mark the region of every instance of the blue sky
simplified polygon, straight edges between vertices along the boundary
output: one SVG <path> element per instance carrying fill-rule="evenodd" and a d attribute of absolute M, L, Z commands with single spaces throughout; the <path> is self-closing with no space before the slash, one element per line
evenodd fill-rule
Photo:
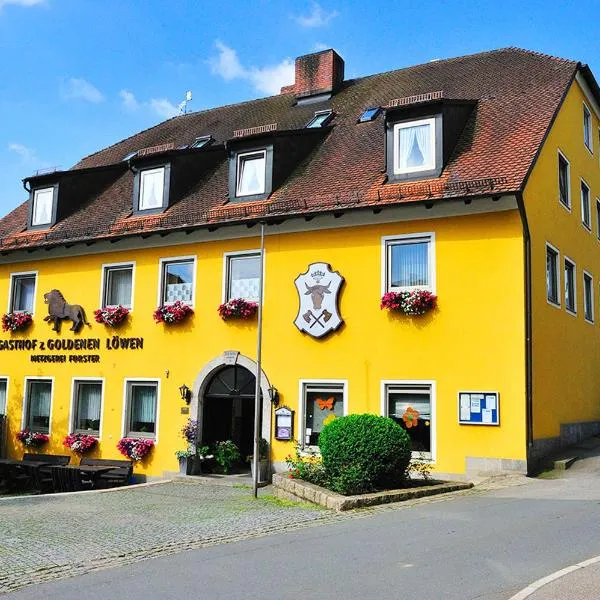
<path fill-rule="evenodd" d="M 269 95 L 293 80 L 294 57 L 333 46 L 345 59 L 347 78 L 379 72 L 443 58 L 513 45 L 587 62 L 600 80 L 600 13 L 597 0 L 578 0 L 572 3 L 555 0 L 431 0 L 423 2 L 400 0 L 365 1 L 311 0 L 230 0 L 226 2 L 199 0 L 0 0 L 0 214 L 4 214 L 26 199 L 20 180 L 40 169 L 58 166 L 69 169 L 79 158 L 172 116 L 188 90 L 193 91 L 192 111 Z"/>

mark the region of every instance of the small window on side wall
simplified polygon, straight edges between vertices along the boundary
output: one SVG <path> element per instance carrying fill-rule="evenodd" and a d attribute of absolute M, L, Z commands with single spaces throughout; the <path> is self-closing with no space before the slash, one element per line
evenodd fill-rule
<path fill-rule="evenodd" d="M 103 307 L 114 307 L 120 305 L 130 309 L 132 308 L 133 283 L 133 264 L 125 264 L 121 265 L 109 265 L 104 267 L 104 287 L 102 297 Z"/>
<path fill-rule="evenodd" d="M 574 314 L 577 312 L 576 299 L 576 265 L 570 260 L 566 258 L 564 260 L 564 276 L 565 280 L 564 284 L 565 290 L 565 306 L 566 310 Z"/>
<path fill-rule="evenodd" d="M 32 191 L 30 218 L 30 227 L 37 228 L 47 227 L 51 225 L 55 222 L 56 208 L 55 204 L 57 193 L 57 186 L 36 189 Z"/>
<path fill-rule="evenodd" d="M 571 206 L 570 195 L 570 166 L 568 161 L 564 155 L 559 151 L 558 158 L 559 201 L 569 210 Z"/>
<path fill-rule="evenodd" d="M 177 301 L 180 301 L 187 304 L 192 304 L 194 296 L 194 264 L 195 262 L 193 258 L 180 259 L 166 260 L 162 261 L 161 274 L 161 304 L 172 304 Z"/>
<path fill-rule="evenodd" d="M 7 378 L 0 378 L 0 415 L 6 415 L 7 393 L 8 382 Z"/>
<path fill-rule="evenodd" d="M 590 188 L 582 179 L 581 184 L 581 206 L 582 222 L 586 229 L 591 230 L 591 217 L 590 194 Z"/>
<path fill-rule="evenodd" d="M 557 249 L 547 244 L 546 247 L 546 276 L 547 298 L 548 302 L 554 305 L 560 306 L 559 289 L 559 274 L 558 265 L 559 253 Z"/>
<path fill-rule="evenodd" d="M 339 417 L 344 416 L 344 405 L 345 387 L 343 383 L 326 383 L 312 382 L 303 384 L 303 400 L 304 423 L 302 424 L 304 437 L 304 445 L 311 446 L 318 446 L 318 442 L 319 436 L 324 426 L 331 420 Z"/>
<path fill-rule="evenodd" d="M 36 278 L 36 273 L 25 273 L 21 274 L 15 274 L 11 276 L 11 294 L 9 312 L 28 312 L 33 313 L 35 300 Z"/>
<path fill-rule="evenodd" d="M 249 254 L 229 255 L 226 258 L 226 301 L 237 298 L 241 298 L 249 301 L 258 302 L 259 298 L 260 261 L 261 257 L 260 253 L 247 253 Z"/>
<path fill-rule="evenodd" d="M 591 113 L 588 107 L 584 103 L 583 108 L 583 128 L 584 142 L 587 148 L 593 153 L 592 123 Z"/>
<path fill-rule="evenodd" d="M 433 237 L 431 233 L 422 235 L 400 236 L 396 238 L 386 238 L 385 243 L 385 254 L 386 260 L 385 271 L 386 275 L 385 292 L 394 291 L 402 291 L 414 289 L 425 289 L 434 292 L 433 243 Z"/>
<path fill-rule="evenodd" d="M 154 439 L 156 436 L 158 392 L 158 383 L 153 381 L 127 381 L 126 416 L 126 435 L 131 437 L 148 438 Z"/>
<path fill-rule="evenodd" d="M 592 275 L 584 271 L 583 277 L 584 291 L 584 316 L 586 321 L 590 323 L 594 323 L 594 314 L 593 279 Z"/>

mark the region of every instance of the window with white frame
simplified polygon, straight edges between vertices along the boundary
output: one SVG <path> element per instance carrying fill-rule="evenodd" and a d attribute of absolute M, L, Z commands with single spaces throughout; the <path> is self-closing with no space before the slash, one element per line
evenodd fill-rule
<path fill-rule="evenodd" d="M 385 239 L 386 273 L 386 291 L 397 291 L 418 288 L 424 288 L 433 291 L 434 284 L 433 261 L 433 234 L 428 234 L 404 236 Z"/>
<path fill-rule="evenodd" d="M 559 152 L 558 157 L 558 171 L 559 193 L 559 200 L 565 207 L 570 209 L 571 205 L 570 194 L 570 166 L 568 161 L 564 155 Z"/>
<path fill-rule="evenodd" d="M 242 298 L 249 301 L 259 302 L 259 289 L 261 258 L 260 252 L 257 253 L 253 253 L 230 255 L 226 255 L 226 301 L 236 298 Z"/>
<path fill-rule="evenodd" d="M 102 302 L 104 307 L 114 307 L 120 305 L 130 309 L 132 305 L 133 279 L 133 264 L 108 265 L 104 266 Z"/>
<path fill-rule="evenodd" d="M 101 416 L 103 384 L 101 380 L 75 380 L 73 388 L 74 397 L 73 400 L 73 413 L 72 431 L 79 433 L 83 433 L 98 436 L 100 431 L 100 422 Z"/>
<path fill-rule="evenodd" d="M 586 321 L 590 322 L 594 322 L 594 310 L 593 287 L 593 280 L 592 276 L 588 272 L 584 272 L 583 276 L 584 290 L 584 316 Z"/>
<path fill-rule="evenodd" d="M 565 257 L 564 262 L 564 275 L 565 297 L 565 309 L 573 313 L 576 313 L 576 266 L 571 260 Z"/>
<path fill-rule="evenodd" d="M 557 249 L 547 244 L 546 247 L 546 275 L 547 297 L 548 302 L 556 305 L 560 305 L 559 294 L 559 278 L 558 263 L 559 253 Z"/>
<path fill-rule="evenodd" d="M 0 415 L 6 415 L 7 394 L 8 382 L 7 378 L 0 378 Z"/>
<path fill-rule="evenodd" d="M 431 459 L 432 453 L 432 389 L 430 384 L 405 384 L 387 383 L 385 387 L 385 404 L 387 415 L 402 426 L 407 432 L 411 439 L 413 455 Z"/>
<path fill-rule="evenodd" d="M 589 230 L 591 230 L 591 217 L 590 194 L 590 189 L 588 185 L 581 179 L 581 206 L 582 222 L 585 227 Z"/>
<path fill-rule="evenodd" d="M 345 415 L 344 407 L 345 385 L 341 383 L 315 382 L 303 383 L 303 403 L 304 423 L 302 423 L 304 439 L 304 445 L 313 446 L 318 446 L 319 436 L 324 426 L 334 419 Z"/>
<path fill-rule="evenodd" d="M 139 190 L 139 197 L 138 210 L 142 211 L 145 210 L 158 209 L 162 208 L 164 204 L 165 182 L 165 167 L 159 167 L 157 168 L 147 169 L 140 171 Z"/>
<path fill-rule="evenodd" d="M 161 283 L 161 304 L 171 304 L 178 301 L 190 304 L 193 302 L 194 292 L 194 258 L 187 259 L 178 259 L 162 261 Z"/>
<path fill-rule="evenodd" d="M 52 391 L 52 381 L 41 379 L 29 379 L 26 383 L 25 391 L 24 414 L 24 427 L 31 431 L 43 433 L 49 433 L 50 425 L 50 418 Z"/>
<path fill-rule="evenodd" d="M 264 194 L 266 189 L 266 150 L 261 150 L 250 152 L 237 154 L 236 183 L 236 196 L 240 197 Z"/>
<path fill-rule="evenodd" d="M 132 437 L 155 438 L 156 432 L 158 393 L 158 383 L 151 381 L 128 381 L 126 391 L 126 435 Z"/>
<path fill-rule="evenodd" d="M 36 278 L 36 273 L 11 274 L 11 294 L 9 312 L 20 311 L 24 311 L 33 313 L 35 300 Z"/>
<path fill-rule="evenodd" d="M 597 225 L 597 236 L 600 241 L 600 198 L 596 198 L 596 205 Z"/>
<path fill-rule="evenodd" d="M 400 175 L 435 169 L 436 163 L 436 143 L 435 118 L 430 118 L 397 123 L 393 126 L 393 138 L 394 150 L 393 154 L 394 166 L 394 174 Z"/>
<path fill-rule="evenodd" d="M 591 113 L 588 107 L 584 103 L 583 108 L 583 128 L 584 142 L 586 146 L 589 150 L 593 152 L 592 129 L 592 120 Z"/>
<path fill-rule="evenodd" d="M 51 224 L 53 219 L 55 188 L 52 187 L 48 188 L 44 188 L 33 190 L 33 201 L 31 216 L 31 226 L 36 227 Z"/>

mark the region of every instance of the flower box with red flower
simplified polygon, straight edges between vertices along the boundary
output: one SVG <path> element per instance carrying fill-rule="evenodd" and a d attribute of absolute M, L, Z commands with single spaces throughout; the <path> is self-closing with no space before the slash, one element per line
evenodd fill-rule
<path fill-rule="evenodd" d="M 190 306 L 180 301 L 175 301 L 174 303 L 161 306 L 156 309 L 153 314 L 154 320 L 158 323 L 175 324 L 183 321 L 194 312 Z"/>
<path fill-rule="evenodd" d="M 97 444 L 97 438 L 92 435 L 80 433 L 71 433 L 64 438 L 63 445 L 69 448 L 74 452 L 78 454 L 84 454 L 92 450 Z"/>
<path fill-rule="evenodd" d="M 135 462 L 142 460 L 148 455 L 154 446 L 154 441 L 150 439 L 134 438 L 127 438 L 127 437 L 120 440 L 117 445 L 118 450 L 125 456 Z"/>
<path fill-rule="evenodd" d="M 49 441 L 49 436 L 46 434 L 32 431 L 26 428 L 16 433 L 15 437 L 19 441 L 26 447 L 40 447 L 45 444 Z"/>
<path fill-rule="evenodd" d="M 427 290 L 419 289 L 396 292 L 388 292 L 382 297 L 380 308 L 395 312 L 399 312 L 412 316 L 423 315 L 436 307 L 437 303 L 437 296 Z"/>
<path fill-rule="evenodd" d="M 125 307 L 121 305 L 111 307 L 105 307 L 94 311 L 94 317 L 96 322 L 112 327 L 117 327 L 123 323 L 127 318 L 130 311 Z"/>
<path fill-rule="evenodd" d="M 234 298 L 222 304 L 218 307 L 218 311 L 221 318 L 225 321 L 233 319 L 248 320 L 254 318 L 258 310 L 258 303 L 240 298 Z"/>
<path fill-rule="evenodd" d="M 29 327 L 33 323 L 32 313 L 25 311 L 15 311 L 13 312 L 3 314 L 2 319 L 2 328 L 4 332 L 10 331 L 14 332 L 15 331 L 23 330 Z"/>

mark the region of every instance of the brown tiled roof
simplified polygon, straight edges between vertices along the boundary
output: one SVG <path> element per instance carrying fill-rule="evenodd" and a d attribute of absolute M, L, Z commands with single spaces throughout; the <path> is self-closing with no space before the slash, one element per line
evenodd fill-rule
<path fill-rule="evenodd" d="M 228 202 L 228 163 L 224 157 L 161 215 L 141 217 L 132 215 L 133 174 L 124 169 L 115 181 L 94 197 L 81 199 L 81 204 L 48 232 L 26 231 L 27 207 L 23 204 L 0 221 L 0 252 L 26 246 L 53 245 L 72 241 L 257 219 L 265 215 L 280 216 L 411 202 L 518 191 L 521 187 L 561 100 L 578 67 L 578 63 L 515 48 L 510 48 L 452 59 L 443 60 L 344 82 L 331 100 L 298 106 L 290 93 L 178 116 L 82 159 L 73 169 L 91 168 L 120 163 L 129 152 L 165 144 L 179 146 L 192 143 L 199 136 L 212 135 L 217 145 L 233 139 L 236 131 L 277 124 L 275 134 L 304 127 L 317 109 L 332 108 L 335 113 L 330 132 L 267 200 L 243 204 Z M 400 98 L 442 92 L 444 100 L 477 100 L 477 105 L 440 177 L 401 184 L 388 184 L 385 180 L 383 115 L 372 122 L 357 124 L 358 115 L 368 106 L 386 106 Z"/>

